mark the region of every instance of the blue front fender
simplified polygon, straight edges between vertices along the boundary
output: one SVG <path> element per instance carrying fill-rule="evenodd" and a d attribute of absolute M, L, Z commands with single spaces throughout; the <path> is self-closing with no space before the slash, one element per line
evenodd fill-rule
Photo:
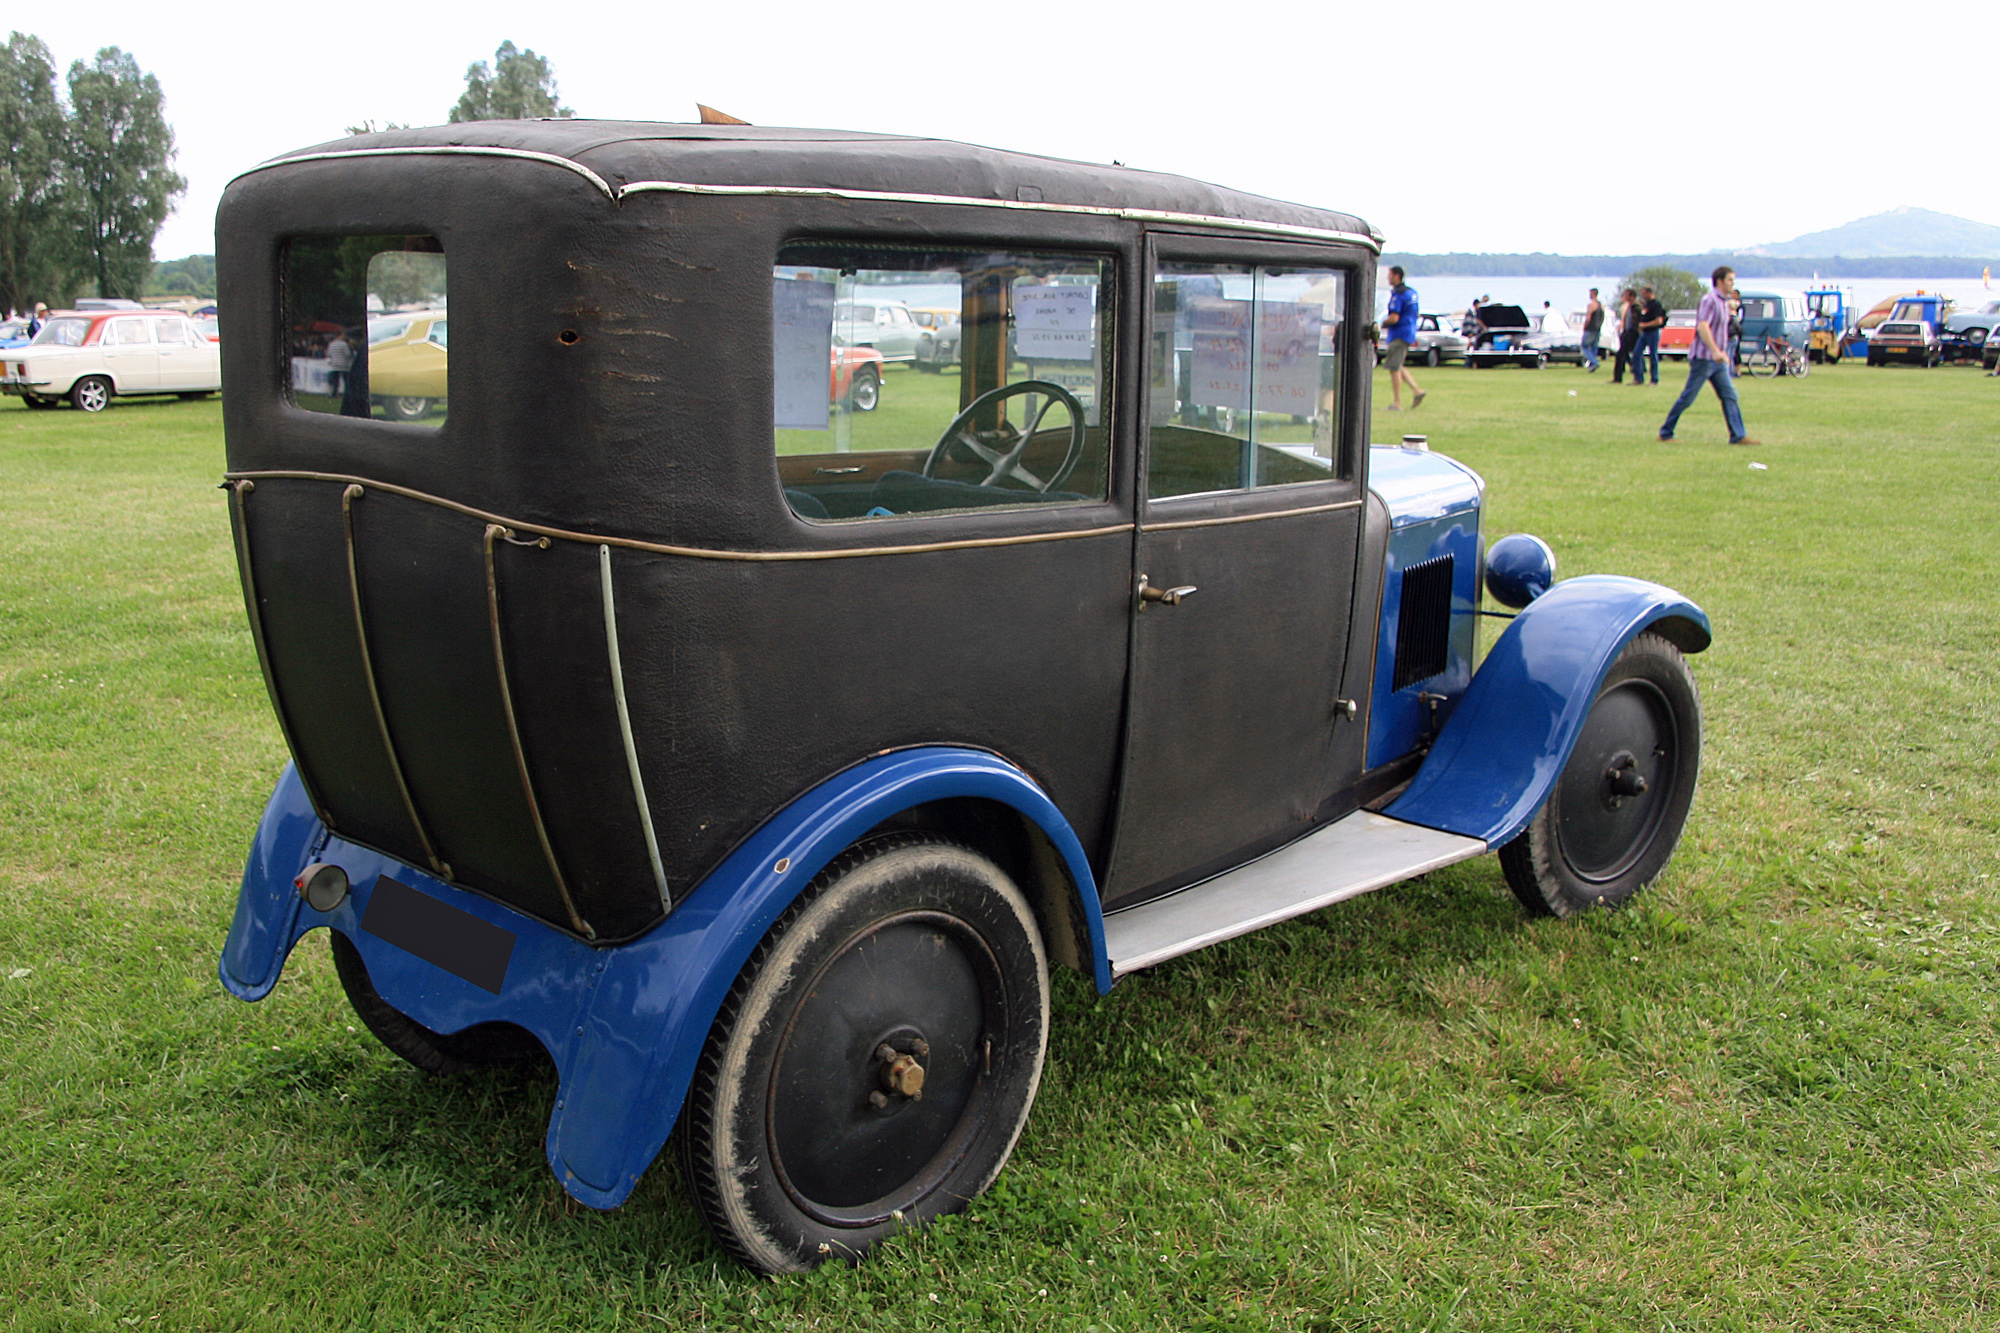
<path fill-rule="evenodd" d="M 1559 582 L 1512 620 L 1486 657 L 1408 790 L 1382 812 L 1392 817 L 1500 845 L 1518 835 L 1541 806 L 1566 763 L 1606 672 L 1630 639 L 1651 628 L 1687 652 L 1702 652 L 1711 640 L 1709 621 L 1700 608 L 1670 589 L 1646 581 L 1595 574 Z"/>

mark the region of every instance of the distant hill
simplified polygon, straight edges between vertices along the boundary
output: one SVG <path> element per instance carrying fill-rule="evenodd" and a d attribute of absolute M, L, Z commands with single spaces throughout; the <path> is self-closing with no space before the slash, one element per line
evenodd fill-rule
<path fill-rule="evenodd" d="M 1789 258 L 1831 256 L 1854 257 L 1898 257 L 1907 256 L 1952 257 L 2000 254 L 2000 227 L 1925 209 L 1905 206 L 1827 230 L 1804 234 L 1789 240 L 1744 248 L 1742 254 Z"/>

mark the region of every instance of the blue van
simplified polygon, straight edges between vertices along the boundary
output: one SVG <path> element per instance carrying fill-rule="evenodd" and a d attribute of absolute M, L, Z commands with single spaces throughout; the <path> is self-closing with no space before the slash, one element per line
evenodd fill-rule
<path fill-rule="evenodd" d="M 1741 329 L 1738 356 L 1745 357 L 1765 347 L 1767 339 L 1780 339 L 1802 352 L 1808 345 L 1811 328 L 1811 317 L 1806 297 L 1802 291 L 1778 289 L 1754 289 L 1738 286 L 1737 293 L 1741 301 Z"/>

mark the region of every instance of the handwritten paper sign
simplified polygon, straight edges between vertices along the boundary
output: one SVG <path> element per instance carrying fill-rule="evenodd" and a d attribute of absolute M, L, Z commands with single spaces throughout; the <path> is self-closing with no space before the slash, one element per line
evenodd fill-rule
<path fill-rule="evenodd" d="M 1027 360 L 1089 360 L 1094 358 L 1093 314 L 1096 288 L 1084 285 L 1023 285 L 1013 287 L 1013 299 L 1017 356 Z"/>
<path fill-rule="evenodd" d="M 774 275 L 773 284 L 773 358 L 774 422 L 778 428 L 828 429 L 832 348 L 832 328 L 835 287 L 833 283 Z"/>
<path fill-rule="evenodd" d="M 1308 416 L 1317 413 L 1323 309 L 1318 304 L 1264 301 L 1257 306 L 1254 373 L 1251 331 L 1253 302 L 1204 297 L 1193 302 L 1187 312 L 1192 351 L 1189 399 L 1197 405 L 1246 410 L 1253 405 L 1256 411 Z"/>

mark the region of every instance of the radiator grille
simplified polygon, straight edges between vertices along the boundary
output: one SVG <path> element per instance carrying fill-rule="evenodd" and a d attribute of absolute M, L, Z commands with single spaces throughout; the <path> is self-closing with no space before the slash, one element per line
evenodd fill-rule
<path fill-rule="evenodd" d="M 1393 690 L 1399 690 L 1444 672 L 1448 664 L 1450 619 L 1454 560 L 1448 554 L 1412 565 L 1403 572 L 1398 617 Z"/>

